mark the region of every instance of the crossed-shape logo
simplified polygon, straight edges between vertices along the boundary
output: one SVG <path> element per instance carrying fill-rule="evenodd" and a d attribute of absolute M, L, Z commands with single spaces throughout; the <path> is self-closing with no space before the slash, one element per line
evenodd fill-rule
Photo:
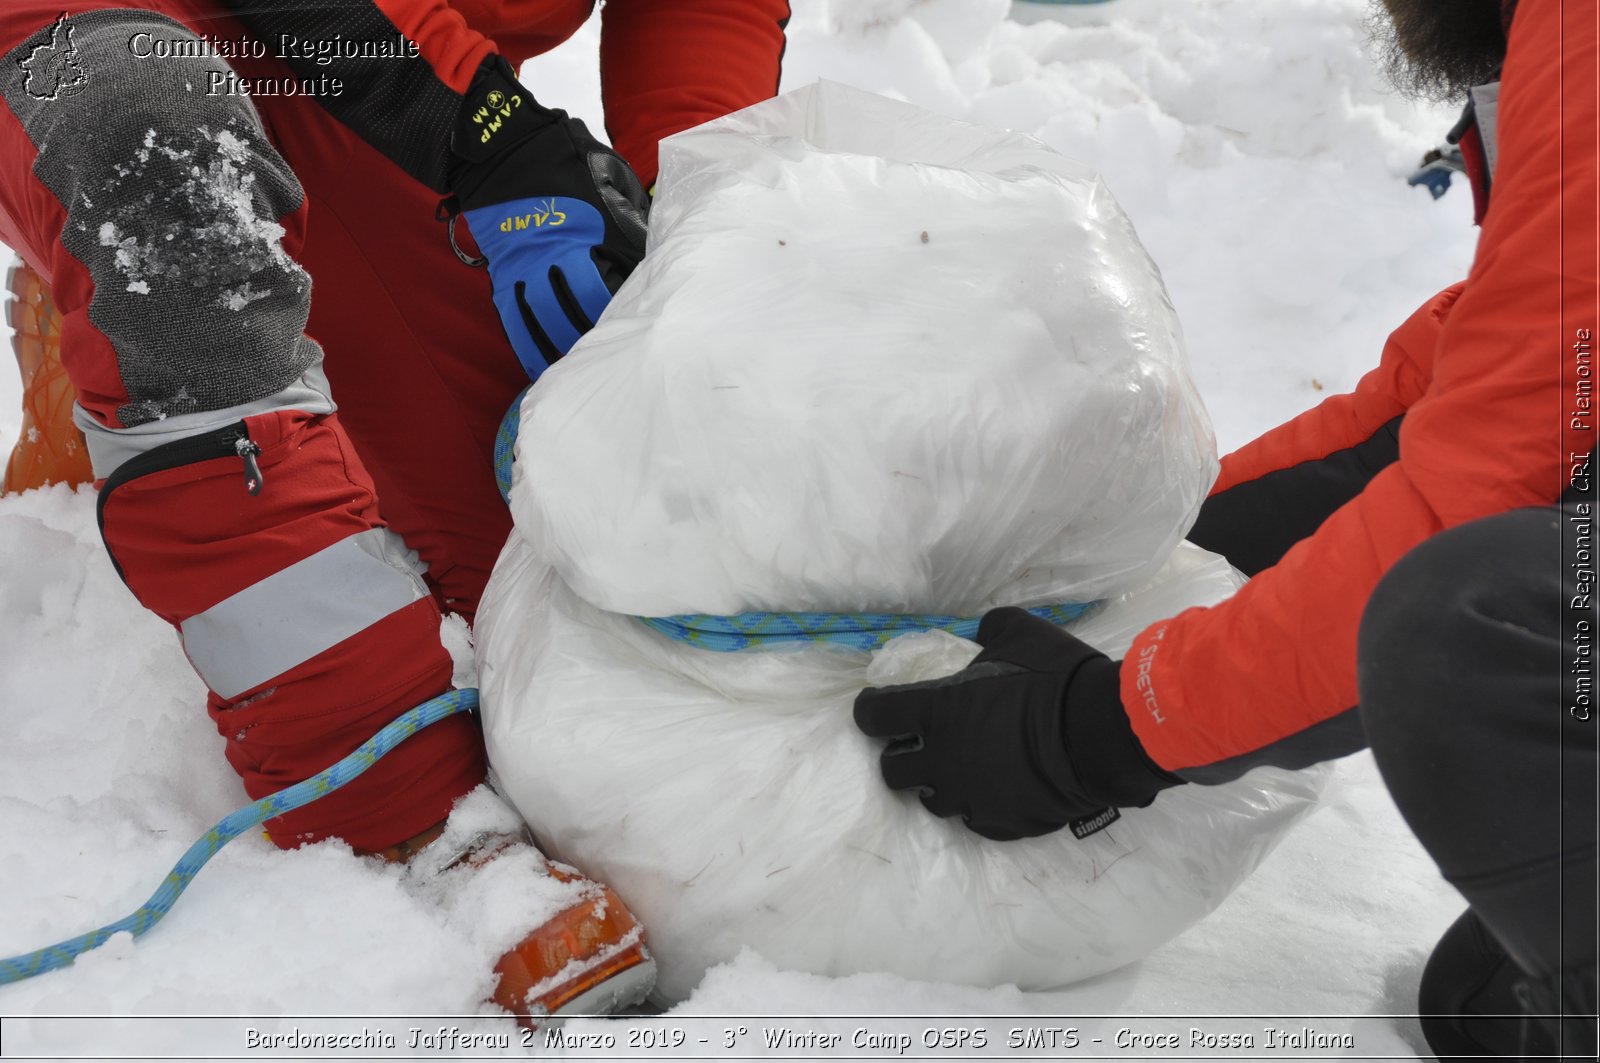
<path fill-rule="evenodd" d="M 85 87 L 88 79 L 73 41 L 74 26 L 64 11 L 51 27 L 47 38 L 32 48 L 27 57 L 18 61 L 26 76 L 23 89 L 32 98 L 45 101 L 52 101 L 75 95 Z"/>

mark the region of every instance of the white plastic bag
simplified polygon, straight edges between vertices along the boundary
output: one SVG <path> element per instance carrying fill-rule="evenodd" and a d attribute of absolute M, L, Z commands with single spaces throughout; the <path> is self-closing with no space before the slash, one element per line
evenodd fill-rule
<path fill-rule="evenodd" d="M 1216 470 L 1209 424 L 1184 370 L 1178 326 L 1153 264 L 1098 178 L 1029 138 L 972 127 L 854 90 L 819 84 L 666 141 L 649 254 L 594 330 L 540 380 L 524 403 L 512 499 L 516 526 L 478 614 L 477 645 L 488 752 L 502 786 L 553 852 L 614 885 L 643 921 L 661 964 L 661 993 L 682 998 L 706 969 L 748 945 L 783 967 L 833 975 L 869 970 L 979 985 L 1059 986 L 1143 956 L 1217 905 L 1314 799 L 1322 774 L 1259 770 L 1226 787 L 1180 787 L 1095 835 L 989 843 L 883 786 L 876 744 L 854 729 L 850 708 L 861 687 L 947 675 L 971 660 L 974 645 L 943 633 L 903 636 L 872 654 L 820 644 L 724 655 L 671 641 L 633 617 L 756 610 L 975 614 L 992 605 L 1100 599 L 1146 588 L 1079 621 L 1074 630 L 1115 657 L 1146 624 L 1230 594 L 1237 581 L 1224 562 L 1179 542 Z"/>
<path fill-rule="evenodd" d="M 553 853 L 612 884 L 642 922 L 660 965 L 659 991 L 670 1001 L 686 997 L 710 965 L 732 959 L 746 945 L 781 967 L 828 976 L 883 970 L 916 979 L 1039 989 L 1063 985 L 1137 960 L 1212 910 L 1312 805 L 1325 773 L 1258 769 L 1226 787 L 1178 787 L 1085 840 L 1064 831 L 1042 838 L 996 844 L 928 814 L 914 797 L 888 791 L 877 772 L 878 744 L 858 733 L 851 719 L 852 700 L 864 685 L 933 678 L 964 667 L 978 647 L 943 633 L 903 636 L 873 654 L 823 647 L 726 654 L 697 650 L 582 602 L 514 533 L 494 573 L 477 629 L 487 747 L 502 787 Z M 1184 543 L 1150 590 L 1106 606 L 1069 628 L 1115 657 L 1146 624 L 1230 594 L 1238 580 L 1222 560 Z"/>
<path fill-rule="evenodd" d="M 592 332 L 538 382 L 524 405 L 512 501 L 517 528 L 585 600 L 612 611 L 645 615 L 783 610 L 978 613 L 1024 571 L 1028 604 L 1051 593 L 1089 600 L 1144 584 L 1186 529 L 1217 468 L 1209 422 L 1185 371 L 1179 326 L 1156 269 L 1098 176 L 1027 136 L 975 127 L 854 89 L 823 82 L 666 140 L 647 257 Z"/>

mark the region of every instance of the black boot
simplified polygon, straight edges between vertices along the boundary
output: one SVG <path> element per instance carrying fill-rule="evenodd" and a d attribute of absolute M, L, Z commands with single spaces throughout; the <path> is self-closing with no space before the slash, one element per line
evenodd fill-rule
<path fill-rule="evenodd" d="M 1551 1031 L 1523 1020 L 1525 1008 L 1517 989 L 1527 977 L 1470 908 L 1442 936 L 1426 964 L 1419 990 L 1420 1024 L 1429 1046 L 1440 1059 L 1458 1063 L 1551 1054 L 1556 1050 Z"/>
<path fill-rule="evenodd" d="M 1597 991 L 1596 971 L 1590 970 L 1578 972 L 1564 972 L 1556 978 L 1541 980 L 1529 978 L 1522 980 L 1515 988 L 1529 1018 L 1527 1026 L 1529 1037 L 1522 1050 L 1525 1056 L 1550 1056 L 1554 1058 L 1593 1061 L 1596 1057 L 1597 1045 L 1596 1032 Z"/>

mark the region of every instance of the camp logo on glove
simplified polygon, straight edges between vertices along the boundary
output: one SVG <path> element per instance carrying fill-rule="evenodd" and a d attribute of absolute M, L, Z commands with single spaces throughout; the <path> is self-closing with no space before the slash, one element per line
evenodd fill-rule
<path fill-rule="evenodd" d="M 484 106 L 480 106 L 472 116 L 473 122 L 484 127 L 479 138 L 480 144 L 487 144 L 494 135 L 499 132 L 514 110 L 521 107 L 524 101 L 520 94 L 514 94 L 508 97 L 500 89 L 493 89 L 486 94 Z"/>
<path fill-rule="evenodd" d="M 527 214 L 507 216 L 499 225 L 499 230 L 503 233 L 525 230 L 531 226 L 536 229 L 547 226 L 556 227 L 564 224 L 568 217 L 566 213 L 558 209 L 554 199 L 550 199 L 542 210 L 538 210 Z"/>
<path fill-rule="evenodd" d="M 605 240 L 605 223 L 598 207 L 575 197 L 554 196 L 521 199 L 466 211 L 462 213 L 486 259 L 493 286 L 493 297 L 514 351 L 531 379 L 536 379 L 599 320 L 612 296 L 591 252 Z"/>
<path fill-rule="evenodd" d="M 559 110 L 542 107 L 500 55 L 485 60 L 463 100 L 452 139 L 453 165 L 446 184 L 451 195 L 441 204 L 440 219 L 451 223 L 450 238 L 459 258 L 470 266 L 488 265 L 494 304 L 512 348 L 530 379 L 537 379 L 595 325 L 616 291 L 644 255 L 649 199 L 637 177 L 620 156 L 590 135 L 583 123 Z M 480 254 L 469 258 L 455 242 L 454 219 L 464 219 Z"/>

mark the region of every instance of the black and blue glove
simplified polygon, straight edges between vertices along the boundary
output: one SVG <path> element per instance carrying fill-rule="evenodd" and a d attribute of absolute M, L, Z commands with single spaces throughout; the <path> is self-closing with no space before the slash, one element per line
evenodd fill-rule
<path fill-rule="evenodd" d="M 1184 781 L 1158 767 L 1145 753 L 1128 720 L 1119 692 L 1120 665 L 1068 633 L 1020 608 L 1000 608 L 985 614 L 975 638 L 984 648 L 968 667 L 945 679 L 863 690 L 854 705 L 854 722 L 868 736 L 889 740 L 880 760 L 882 775 L 892 789 L 916 792 L 930 812 L 942 817 L 960 816 L 971 830 L 996 841 L 1043 835 L 1069 826 L 1079 839 L 1106 827 L 1118 817 L 1117 808 L 1149 805 L 1160 791 Z"/>
<path fill-rule="evenodd" d="M 503 59 L 494 57 L 480 70 L 468 92 L 454 136 L 456 163 L 449 176 L 453 197 L 445 209 L 464 218 L 490 273 L 494 302 L 514 351 L 531 379 L 536 379 L 594 325 L 616 291 L 644 255 L 649 196 L 622 157 L 590 135 L 584 124 L 559 110 L 542 107 L 516 79 Z"/>

